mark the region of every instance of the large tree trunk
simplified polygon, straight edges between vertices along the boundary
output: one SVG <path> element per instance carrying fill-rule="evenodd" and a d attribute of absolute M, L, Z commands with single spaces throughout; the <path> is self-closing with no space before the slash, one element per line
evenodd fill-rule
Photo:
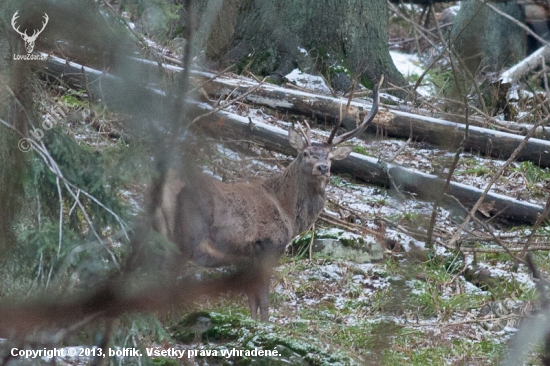
<path fill-rule="evenodd" d="M 468 69 L 473 74 L 481 70 L 488 71 L 500 71 L 504 66 L 513 64 L 525 57 L 526 53 L 526 37 L 525 32 L 511 21 L 498 14 L 479 1 L 464 1 L 455 19 L 450 37 L 454 42 L 454 47 Z M 517 19 L 523 23 L 524 17 L 521 6 L 514 2 L 494 3 L 493 6 Z"/>
<path fill-rule="evenodd" d="M 388 81 L 397 85 L 405 85 L 405 80 L 395 67 L 389 54 L 388 37 L 388 13 L 386 0 L 350 0 L 343 2 L 337 2 L 326 0 L 283 0 L 279 1 L 245 0 L 231 0 L 215 8 L 215 1 L 208 1 L 201 12 L 203 23 L 210 25 L 201 27 L 199 33 L 206 49 L 205 58 L 225 64 L 236 64 L 241 72 L 247 65 L 251 71 L 261 76 L 271 76 L 277 81 L 297 67 L 310 73 L 321 72 L 330 80 L 335 88 L 341 90 L 349 87 L 351 78 L 367 84 L 374 84 L 383 73 Z M 224 18 L 223 22 L 211 22 L 215 17 Z M 218 12 L 215 16 L 211 12 Z"/>

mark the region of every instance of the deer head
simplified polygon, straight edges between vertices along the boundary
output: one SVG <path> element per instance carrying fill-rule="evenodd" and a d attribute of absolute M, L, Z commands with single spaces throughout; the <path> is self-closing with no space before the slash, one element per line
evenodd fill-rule
<path fill-rule="evenodd" d="M 296 164 L 299 170 L 298 174 L 302 177 L 305 177 L 308 182 L 318 185 L 322 190 L 329 181 L 331 164 L 332 160 L 340 160 L 345 158 L 350 154 L 354 147 L 349 145 L 337 147 L 332 150 L 332 145 L 325 143 L 321 143 L 311 142 L 310 135 L 310 128 L 306 121 L 304 123 L 307 127 L 307 132 L 300 128 L 301 134 L 294 129 L 290 129 L 288 139 L 291 146 L 297 150 L 299 154 L 296 160 Z"/>
<path fill-rule="evenodd" d="M 42 32 L 45 28 L 47 24 L 49 19 L 47 14 L 45 13 L 43 17 L 45 21 L 42 24 L 42 29 L 38 30 L 34 30 L 32 35 L 30 37 L 27 33 L 27 29 L 23 32 L 19 31 L 19 26 L 16 27 L 16 20 L 19 16 L 18 15 L 18 11 L 16 11 L 12 18 L 11 23 L 12 26 L 15 31 L 20 34 L 24 41 L 26 49 L 28 54 L 32 53 L 34 48 L 35 42 L 37 38 Z"/>
<path fill-rule="evenodd" d="M 360 125 L 353 130 L 347 132 L 340 136 L 335 136 L 341 124 L 342 118 L 335 125 L 329 137 L 326 142 L 319 143 L 311 142 L 311 129 L 307 122 L 304 122 L 306 130 L 299 126 L 299 132 L 290 128 L 288 138 L 291 146 L 298 150 L 300 154 L 297 159 L 301 162 L 300 166 L 304 174 L 312 179 L 317 179 L 326 183 L 330 175 L 331 160 L 341 160 L 347 157 L 353 150 L 355 146 L 349 145 L 337 146 L 350 139 L 359 135 L 365 131 L 376 115 L 378 111 L 379 99 L 379 88 L 385 78 L 383 76 L 375 87 L 373 93 L 374 102 L 371 110 Z"/>

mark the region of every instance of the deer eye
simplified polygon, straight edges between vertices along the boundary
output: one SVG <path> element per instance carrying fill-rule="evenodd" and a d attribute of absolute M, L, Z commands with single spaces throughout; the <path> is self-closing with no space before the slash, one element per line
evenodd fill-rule
<path fill-rule="evenodd" d="M 307 151 L 304 151 L 303 153 L 304 157 L 309 157 L 310 155 L 311 154 Z"/>

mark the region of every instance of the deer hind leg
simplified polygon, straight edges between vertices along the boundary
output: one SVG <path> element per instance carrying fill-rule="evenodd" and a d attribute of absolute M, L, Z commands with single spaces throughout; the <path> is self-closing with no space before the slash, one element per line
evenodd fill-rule
<path fill-rule="evenodd" d="M 258 311 L 260 308 L 260 315 L 262 315 L 262 303 L 261 298 L 263 286 L 263 279 L 261 275 L 261 265 L 253 265 L 253 270 L 248 273 L 249 278 L 248 287 L 246 291 L 248 297 L 249 305 L 251 313 L 251 318 L 257 321 L 258 317 Z M 261 320 L 265 320 L 262 317 Z"/>
<path fill-rule="evenodd" d="M 268 277 L 264 284 L 259 288 L 258 294 L 259 298 L 259 302 L 260 320 L 266 322 L 269 320 L 269 299 L 270 281 L 270 277 Z"/>
<path fill-rule="evenodd" d="M 249 306 L 251 313 L 251 318 L 255 320 L 257 320 L 259 301 L 259 300 L 257 296 L 259 294 L 256 292 L 249 292 L 248 295 Z"/>

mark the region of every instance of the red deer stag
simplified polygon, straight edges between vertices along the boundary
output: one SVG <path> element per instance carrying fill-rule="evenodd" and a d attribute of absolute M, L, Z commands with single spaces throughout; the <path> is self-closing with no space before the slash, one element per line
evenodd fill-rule
<path fill-rule="evenodd" d="M 252 183 L 225 183 L 204 174 L 190 174 L 182 180 L 175 177 L 175 172 L 170 170 L 163 190 L 162 201 L 154 215 L 154 229 L 178 245 L 186 259 L 190 259 L 202 266 L 213 267 L 235 264 L 243 265 L 252 271 L 253 278 L 246 289 L 252 318 L 257 319 L 258 307 L 261 321 L 268 321 L 269 284 L 273 268 L 292 238 L 311 227 L 325 206 L 325 188 L 330 176 L 331 160 L 345 159 L 351 152 L 354 146 L 336 146 L 362 133 L 374 118 L 378 110 L 379 98 L 379 87 L 382 81 L 374 88 L 374 103 L 371 111 L 357 128 L 337 137 L 338 123 L 325 143 L 311 143 L 309 125 L 306 132 L 300 127 L 300 133 L 290 128 L 288 138 L 291 146 L 298 150 L 298 156 L 284 171 L 264 181 Z"/>

